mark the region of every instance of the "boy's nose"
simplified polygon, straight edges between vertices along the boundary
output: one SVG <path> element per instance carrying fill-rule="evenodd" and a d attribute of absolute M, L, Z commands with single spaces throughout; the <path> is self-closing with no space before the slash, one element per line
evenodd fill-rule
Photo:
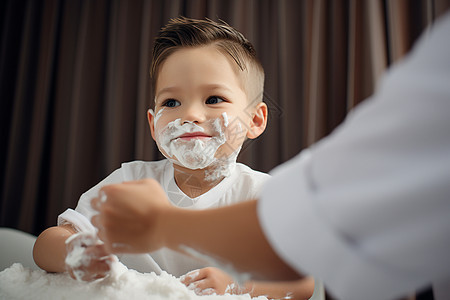
<path fill-rule="evenodd" d="M 196 123 L 203 123 L 207 118 L 204 109 L 200 106 L 202 105 L 190 105 L 186 107 L 185 108 L 181 121 L 183 123 L 189 123 L 187 122 Z"/>

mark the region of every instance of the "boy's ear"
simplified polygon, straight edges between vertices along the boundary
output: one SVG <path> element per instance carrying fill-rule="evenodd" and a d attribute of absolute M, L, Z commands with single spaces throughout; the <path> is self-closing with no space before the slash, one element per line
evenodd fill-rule
<path fill-rule="evenodd" d="M 267 105 L 263 102 L 261 102 L 257 104 L 257 105 L 250 121 L 250 127 L 247 133 L 247 137 L 250 139 L 254 139 L 256 138 L 263 133 L 266 127 L 267 123 L 267 116 L 268 110 Z"/>
<path fill-rule="evenodd" d="M 152 139 L 156 141 L 155 136 L 154 119 L 154 113 L 152 109 L 149 109 L 147 112 L 148 121 L 151 132 Z"/>

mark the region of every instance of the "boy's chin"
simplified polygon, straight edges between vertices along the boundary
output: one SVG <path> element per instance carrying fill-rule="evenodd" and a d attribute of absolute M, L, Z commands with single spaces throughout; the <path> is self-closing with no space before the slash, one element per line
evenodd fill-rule
<path fill-rule="evenodd" d="M 192 171 L 204 171 L 209 172 L 213 171 L 217 169 L 221 169 L 226 168 L 235 164 L 236 162 L 236 158 L 231 155 L 227 157 L 222 156 L 220 157 L 215 157 L 215 158 L 210 164 L 198 166 L 198 161 L 193 161 L 182 163 L 177 159 L 175 158 L 168 158 L 173 164 L 176 167 Z"/>

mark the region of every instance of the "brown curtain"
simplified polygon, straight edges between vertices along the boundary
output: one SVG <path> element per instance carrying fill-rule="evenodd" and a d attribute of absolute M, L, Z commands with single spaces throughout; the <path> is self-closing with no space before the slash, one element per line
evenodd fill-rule
<path fill-rule="evenodd" d="M 328 134 L 342 121 L 349 110 L 371 94 L 385 68 L 402 57 L 409 49 L 422 30 L 449 6 L 449 0 L 424 0 L 420 1 L 392 0 L 381 1 L 335 0 L 284 1 L 280 0 L 190 0 L 138 0 L 132 1 L 76 0 L 7 0 L 0 3 L 1 56 L 0 61 L 0 137 L 1 141 L 0 170 L 0 226 L 12 227 L 35 234 L 56 223 L 57 216 L 67 208 L 75 206 L 80 195 L 126 161 L 161 159 L 160 155 L 150 136 L 145 113 L 151 102 L 148 69 L 153 37 L 170 18 L 181 15 L 196 18 L 222 19 L 242 32 L 254 43 L 266 72 L 265 100 L 270 110 L 268 130 L 259 138 L 245 145 L 239 160 L 258 170 L 267 171 L 291 158 L 301 150 Z"/>

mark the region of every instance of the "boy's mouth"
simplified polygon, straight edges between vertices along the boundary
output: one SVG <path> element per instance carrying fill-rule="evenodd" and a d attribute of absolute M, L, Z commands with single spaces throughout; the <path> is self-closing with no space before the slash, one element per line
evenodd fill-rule
<path fill-rule="evenodd" d="M 188 140 L 197 139 L 204 139 L 211 138 L 211 136 L 202 132 L 192 132 L 190 133 L 185 133 L 181 135 L 174 139 Z"/>

